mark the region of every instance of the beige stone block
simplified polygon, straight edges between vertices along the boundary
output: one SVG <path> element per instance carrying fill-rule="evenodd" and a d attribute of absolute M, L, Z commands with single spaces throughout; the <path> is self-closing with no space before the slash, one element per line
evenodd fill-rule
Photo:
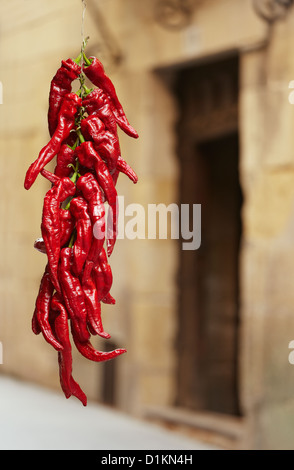
<path fill-rule="evenodd" d="M 242 51 L 240 58 L 240 75 L 239 79 L 240 83 L 240 87 L 242 90 L 251 88 L 256 90 L 257 89 L 261 89 L 265 87 L 267 79 L 266 58 L 266 49 L 264 46 L 263 48 L 255 49 L 247 51 Z"/>
<path fill-rule="evenodd" d="M 244 211 L 244 230 L 248 239 L 262 239 L 266 240 L 281 235 L 286 228 L 289 220 L 293 214 L 294 194 L 294 190 L 293 181 L 294 173 L 292 169 L 288 169 L 280 171 L 276 170 L 264 172 L 256 182 L 252 193 L 247 196 L 247 202 Z"/>
<path fill-rule="evenodd" d="M 175 352 L 174 348 L 175 334 L 175 327 L 174 312 L 172 307 L 161 305 L 151 301 L 143 303 L 138 301 L 133 304 L 134 312 L 132 322 L 132 337 L 131 346 L 136 352 L 136 363 L 142 368 L 147 368 L 153 370 L 162 369 L 160 370 L 171 371 L 175 365 Z"/>
<path fill-rule="evenodd" d="M 130 259 L 131 266 L 133 275 L 132 274 L 133 283 L 132 287 L 136 292 L 141 293 L 171 295 L 175 293 L 175 286 L 174 286 L 177 264 L 177 258 L 176 254 L 175 241 L 163 240 L 138 240 L 133 245 L 133 253 L 135 256 Z M 140 258 L 140 263 L 135 262 Z"/>

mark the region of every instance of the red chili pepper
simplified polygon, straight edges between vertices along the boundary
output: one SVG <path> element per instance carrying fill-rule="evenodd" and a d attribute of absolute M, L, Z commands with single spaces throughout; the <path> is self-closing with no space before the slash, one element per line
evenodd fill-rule
<path fill-rule="evenodd" d="M 107 228 L 107 249 L 109 257 L 112 252 L 115 244 L 117 233 L 117 219 L 118 215 L 117 202 L 117 192 L 112 178 L 105 163 L 94 149 L 93 143 L 89 141 L 85 141 L 77 147 L 76 152 L 79 161 L 85 166 L 89 168 L 94 168 L 96 173 L 98 183 L 101 187 L 109 204 Z M 87 180 L 92 182 L 92 185 L 97 185 L 94 176 L 88 173 Z M 80 186 L 81 182 L 79 177 L 77 184 L 77 189 L 82 189 Z M 85 199 L 88 198 L 84 195 Z"/>
<path fill-rule="evenodd" d="M 105 332 L 102 324 L 101 313 L 101 305 L 99 299 L 98 292 L 96 288 L 95 282 L 93 281 L 92 277 L 88 277 L 83 283 L 83 290 L 87 309 L 88 317 L 88 324 L 93 334 L 97 334 L 104 338 L 110 338 L 109 334 Z"/>
<path fill-rule="evenodd" d="M 99 300 L 100 301 L 104 302 L 104 300 L 108 294 L 111 288 L 113 282 L 113 278 L 112 271 L 107 259 L 106 253 L 103 248 L 100 253 L 98 258 L 98 262 L 95 266 L 93 271 L 93 275 L 95 280 L 96 286 L 98 292 Z"/>
<path fill-rule="evenodd" d="M 72 248 L 62 248 L 60 255 L 60 262 L 58 270 L 62 294 L 64 299 L 65 305 L 71 320 L 72 325 L 80 341 L 88 341 L 90 334 L 87 328 L 87 311 L 85 303 L 84 294 L 79 279 L 72 273 Z"/>
<path fill-rule="evenodd" d="M 60 245 L 61 249 L 63 247 L 69 242 L 73 232 L 74 226 L 74 220 L 70 211 L 69 210 L 60 208 L 59 210 L 60 230 Z"/>
<path fill-rule="evenodd" d="M 63 143 L 69 135 L 71 130 L 74 129 L 75 123 L 75 117 L 79 106 L 81 106 L 82 102 L 81 98 L 75 93 L 69 93 L 64 97 L 59 114 L 57 127 L 49 142 L 42 148 L 36 160 L 32 163 L 27 171 L 24 186 L 28 191 L 41 171 L 58 153 Z"/>
<path fill-rule="evenodd" d="M 92 224 L 92 240 L 91 247 L 85 262 L 82 280 L 82 284 L 91 275 L 91 271 L 98 259 L 100 251 L 102 250 L 105 238 L 105 209 L 101 190 L 94 176 L 90 173 L 86 173 L 85 175 L 80 177 L 77 182 L 77 190 L 81 192 L 88 204 L 89 212 Z"/>
<path fill-rule="evenodd" d="M 134 170 L 133 170 L 121 156 L 119 156 L 117 162 L 116 169 L 128 176 L 131 181 L 136 184 L 138 181 L 138 177 Z"/>
<path fill-rule="evenodd" d="M 42 333 L 46 341 L 51 345 L 58 351 L 62 350 L 62 346 L 57 340 L 54 336 L 49 322 L 50 306 L 51 298 L 54 291 L 54 287 L 51 281 L 49 270 L 47 265 L 41 280 L 39 291 L 36 301 L 35 308 L 32 320 L 32 331 L 36 334 Z"/>
<path fill-rule="evenodd" d="M 61 203 L 68 197 L 73 196 L 76 190 L 75 185 L 69 178 L 62 178 L 49 189 L 45 196 L 44 201 L 41 228 L 42 235 L 45 245 L 52 282 L 56 290 L 60 293 L 60 287 L 58 279 L 57 271 L 61 246 L 60 221 L 60 213 L 59 211 Z"/>
<path fill-rule="evenodd" d="M 117 124 L 116 119 L 113 113 L 111 104 L 106 94 L 99 88 L 95 88 L 84 98 L 83 102 L 83 106 L 89 116 L 94 115 L 98 117 L 103 123 L 106 130 L 117 136 Z"/>
<path fill-rule="evenodd" d="M 41 175 L 53 184 L 57 184 L 60 180 L 60 177 L 56 175 L 56 174 L 49 171 L 44 168 L 40 171 Z"/>
<path fill-rule="evenodd" d="M 51 303 L 52 314 L 54 311 L 54 318 L 51 322 L 55 335 L 63 346 L 63 350 L 58 352 L 59 373 L 61 386 L 66 398 L 68 398 L 73 395 L 77 397 L 86 407 L 87 403 L 87 398 L 76 381 L 72 378 L 72 351 L 69 333 L 68 319 L 67 312 L 59 296 L 55 293 L 52 298 Z"/>
<path fill-rule="evenodd" d="M 69 210 L 61 209 L 59 209 L 60 229 L 60 246 L 63 247 L 70 239 L 74 226 L 74 221 L 72 216 Z M 34 241 L 34 248 L 38 250 L 40 252 L 44 254 L 46 254 L 46 248 L 45 243 L 42 237 L 39 238 Z"/>
<path fill-rule="evenodd" d="M 90 341 L 81 342 L 78 337 L 74 329 L 73 328 L 72 333 L 73 339 L 78 351 L 85 357 L 90 360 L 96 362 L 101 362 L 109 360 L 114 358 L 128 351 L 121 348 L 106 352 L 99 351 L 95 349 Z"/>
<path fill-rule="evenodd" d="M 91 247 L 93 235 L 92 228 L 92 222 L 88 210 L 88 204 L 83 197 L 79 196 L 80 197 L 73 198 L 70 204 L 70 212 L 75 220 L 76 238 L 75 242 L 73 246 L 73 270 L 76 275 L 80 275 L 83 269 L 85 262 L 87 258 Z"/>
<path fill-rule="evenodd" d="M 81 130 L 84 137 L 88 140 L 92 140 L 94 144 L 93 145 L 95 149 L 101 157 L 105 160 L 110 173 L 112 173 L 116 168 L 117 161 L 120 154 L 120 147 L 119 142 L 117 137 L 110 132 L 106 131 L 101 128 L 101 122 L 99 118 L 94 115 L 90 115 L 81 121 Z"/>
<path fill-rule="evenodd" d="M 102 301 L 103 303 L 108 304 L 114 305 L 116 302 L 115 300 L 109 292 L 107 295 L 106 293 L 106 295 Z"/>
<path fill-rule="evenodd" d="M 58 124 L 58 116 L 61 106 L 63 100 L 66 94 L 70 93 L 72 90 L 72 82 L 77 79 L 81 72 L 81 67 L 75 62 L 70 58 L 66 60 L 62 60 L 61 66 L 57 71 L 51 82 L 49 96 L 48 123 L 49 131 L 51 138 L 54 133 Z"/>
<path fill-rule="evenodd" d="M 60 149 L 60 150 L 57 155 L 57 160 L 56 158 L 57 163 L 54 171 L 55 175 L 59 176 L 60 177 L 70 176 L 73 170 L 71 166 L 72 165 L 74 165 L 75 161 L 75 153 L 73 149 L 66 144 L 63 144 Z"/>
<path fill-rule="evenodd" d="M 112 82 L 109 77 L 105 73 L 104 68 L 101 62 L 95 57 L 90 57 L 90 66 L 84 63 L 83 68 L 84 73 L 93 84 L 98 87 L 102 89 L 107 95 L 111 104 L 112 110 L 116 120 L 121 129 L 131 137 L 138 138 L 138 133 L 132 127 L 129 123 L 126 117 L 125 113 L 121 104 L 117 96 L 115 88 Z"/>
<path fill-rule="evenodd" d="M 103 160 L 96 151 L 91 141 L 85 141 L 79 145 L 76 149 L 76 154 L 78 158 L 82 165 L 90 169 L 94 169 L 96 174 L 97 180 L 104 193 L 107 200 L 110 205 L 115 204 L 117 195 L 117 193 L 107 166 Z"/>

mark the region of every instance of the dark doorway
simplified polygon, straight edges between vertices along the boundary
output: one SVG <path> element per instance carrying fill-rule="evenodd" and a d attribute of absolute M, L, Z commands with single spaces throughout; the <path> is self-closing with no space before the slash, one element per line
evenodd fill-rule
<path fill-rule="evenodd" d="M 180 202 L 188 204 L 201 204 L 201 247 L 194 251 L 180 251 L 179 287 L 178 346 L 178 384 L 177 405 L 203 411 L 210 411 L 239 415 L 238 378 L 239 269 L 239 249 L 242 232 L 241 216 L 242 196 L 239 180 L 238 94 L 238 57 L 228 59 L 183 70 L 178 75 L 178 84 L 177 93 L 180 109 L 179 132 L 179 153 L 181 171 Z"/>

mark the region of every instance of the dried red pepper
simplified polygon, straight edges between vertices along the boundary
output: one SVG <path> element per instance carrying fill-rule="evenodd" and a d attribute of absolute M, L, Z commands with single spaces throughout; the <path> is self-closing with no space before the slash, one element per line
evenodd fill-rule
<path fill-rule="evenodd" d="M 55 293 L 52 298 L 51 303 L 51 319 L 52 329 L 62 346 L 62 350 L 58 352 L 58 358 L 60 381 L 61 386 L 66 398 L 68 398 L 73 395 L 75 396 L 86 406 L 87 402 L 87 398 L 76 381 L 72 378 L 72 349 L 69 334 L 68 318 L 66 309 L 63 304 L 60 297 Z"/>
<path fill-rule="evenodd" d="M 91 179 L 91 184 L 95 186 L 100 185 L 103 191 L 109 206 L 107 226 L 107 250 L 109 257 L 111 254 L 115 244 L 117 233 L 117 220 L 118 216 L 117 197 L 117 192 L 113 180 L 105 163 L 95 150 L 91 141 L 87 141 L 82 143 L 77 147 L 76 152 L 78 158 L 84 166 L 95 169 L 97 179 L 97 183 L 92 174 L 88 174 L 87 178 L 90 182 Z M 79 179 L 76 186 L 79 188 L 79 184 L 81 179 Z M 85 195 L 83 196 L 87 199 Z"/>
<path fill-rule="evenodd" d="M 100 301 L 104 302 L 106 297 L 109 293 L 113 282 L 113 277 L 111 268 L 108 262 L 106 253 L 104 249 L 99 253 L 98 262 L 95 266 L 93 275 L 96 283 L 96 287 L 98 292 Z"/>
<path fill-rule="evenodd" d="M 82 286 L 84 294 L 87 311 L 88 326 L 91 330 L 92 334 L 97 334 L 104 338 L 110 338 L 109 334 L 105 332 L 102 324 L 101 311 L 101 305 L 98 292 L 94 281 L 91 275 L 85 279 Z"/>
<path fill-rule="evenodd" d="M 117 96 L 115 88 L 112 82 L 109 77 L 105 73 L 104 68 L 101 62 L 95 57 L 90 57 L 83 65 L 83 70 L 85 74 L 92 83 L 96 86 L 102 89 L 107 95 L 111 104 L 112 111 L 118 124 L 123 131 L 131 137 L 138 138 L 138 133 L 132 127 L 126 117 L 125 113 L 121 104 Z"/>
<path fill-rule="evenodd" d="M 113 135 L 117 136 L 117 123 L 115 117 L 113 113 L 111 104 L 105 93 L 99 88 L 95 88 L 85 97 L 83 101 L 83 105 L 88 115 L 96 116 L 100 119 L 104 126 L 105 130 L 110 131 Z"/>
<path fill-rule="evenodd" d="M 75 163 L 75 154 L 74 149 L 67 144 L 63 144 L 60 149 L 57 155 L 56 162 L 56 166 L 54 172 L 57 176 L 61 177 L 70 176 L 70 175 L 73 171 L 73 167 Z"/>
<path fill-rule="evenodd" d="M 60 247 L 62 248 L 69 243 L 70 239 L 71 239 L 74 228 L 74 219 L 70 210 L 61 208 L 59 209 L 60 231 Z"/>
<path fill-rule="evenodd" d="M 104 160 L 107 164 L 108 169 L 111 174 L 116 168 L 117 161 L 120 154 L 120 149 L 119 142 L 117 136 L 108 131 L 106 131 L 102 122 L 98 117 L 94 115 L 90 115 L 81 121 L 81 130 L 84 137 L 88 140 L 93 141 L 94 147 L 97 152 Z"/>
<path fill-rule="evenodd" d="M 91 247 L 93 236 L 93 230 L 91 218 L 88 211 L 88 204 L 83 197 L 80 196 L 73 199 L 70 204 L 70 211 L 75 221 L 76 238 L 75 242 L 73 246 L 73 269 L 75 274 L 79 276 L 82 272 L 84 265 L 89 253 Z"/>
<path fill-rule="evenodd" d="M 117 170 L 123 173 L 127 176 L 128 176 L 130 180 L 134 183 L 137 183 L 138 181 L 138 177 L 134 170 L 133 170 L 121 156 L 119 156 L 117 161 L 117 165 L 116 166 Z"/>
<path fill-rule="evenodd" d="M 54 336 L 49 322 L 50 306 L 51 298 L 53 294 L 54 289 L 48 267 L 47 265 L 41 281 L 38 295 L 36 300 L 35 309 L 32 320 L 32 328 L 34 333 L 37 334 L 42 333 L 46 341 L 54 347 L 58 352 L 64 348 L 62 346 Z"/>
<path fill-rule="evenodd" d="M 58 124 L 58 117 L 62 102 L 66 94 L 71 93 L 72 89 L 72 82 L 77 79 L 81 72 L 81 67 L 75 62 L 70 58 L 66 60 L 62 60 L 61 66 L 57 71 L 51 82 L 49 96 L 48 122 L 48 126 L 50 135 L 51 137 L 54 133 Z"/>
<path fill-rule="evenodd" d="M 71 131 L 75 126 L 75 118 L 79 107 L 81 106 L 82 102 L 81 98 L 76 93 L 69 93 L 64 97 L 59 114 L 57 127 L 49 142 L 42 148 L 37 159 L 33 162 L 27 171 L 24 186 L 28 191 L 41 171 L 54 157 L 59 151 L 63 143 L 68 137 Z"/>
<path fill-rule="evenodd" d="M 114 358 L 126 352 L 126 349 L 122 348 L 119 348 L 112 351 L 104 352 L 96 350 L 93 346 L 90 341 L 81 342 L 77 335 L 75 330 L 72 330 L 72 334 L 74 342 L 78 350 L 83 356 L 92 361 L 96 362 L 100 362 L 109 360 Z"/>
<path fill-rule="evenodd" d="M 75 195 L 76 188 L 73 182 L 69 178 L 65 177 L 58 180 L 48 191 L 45 196 L 43 210 L 41 228 L 42 235 L 45 245 L 52 282 L 56 290 L 60 293 L 60 288 L 57 271 L 61 246 L 60 215 L 59 211 L 61 203 L 71 196 Z"/>
<path fill-rule="evenodd" d="M 87 311 L 85 303 L 84 295 L 79 278 L 73 274 L 72 265 L 72 248 L 67 247 L 62 249 L 60 255 L 60 263 L 58 269 L 59 278 L 61 287 L 62 296 L 72 324 L 72 326 L 75 331 L 80 341 L 88 341 L 90 334 L 87 328 Z"/>

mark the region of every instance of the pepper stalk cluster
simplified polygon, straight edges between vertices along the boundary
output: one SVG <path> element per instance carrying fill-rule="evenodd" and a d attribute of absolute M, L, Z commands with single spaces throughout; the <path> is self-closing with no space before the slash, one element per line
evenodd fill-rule
<path fill-rule="evenodd" d="M 52 184 L 44 198 L 41 226 L 41 237 L 35 241 L 34 247 L 48 257 L 36 300 L 32 321 L 32 329 L 35 334 L 42 334 L 44 338 L 58 353 L 60 384 L 66 398 L 75 395 L 86 407 L 87 397 L 72 376 L 72 352 L 70 336 L 79 352 L 89 360 L 99 362 L 112 359 L 126 352 L 126 348 L 105 352 L 96 350 L 91 342 L 91 335 L 98 335 L 103 338 L 111 337 L 102 327 L 101 304 L 116 304 L 110 292 L 113 280 L 109 259 L 115 246 L 117 231 L 117 195 L 116 184 L 120 173 L 127 175 L 134 184 L 138 181 L 137 175 L 121 156 L 117 126 L 134 139 L 139 136 L 128 121 L 111 79 L 106 75 L 102 63 L 95 57 L 87 58 L 83 49 L 77 59 L 62 60 L 61 65 L 51 81 L 49 96 L 48 125 L 50 140 L 40 151 L 38 156 L 26 172 L 24 186 L 28 191 L 40 174 Z M 54 173 L 44 167 L 56 157 Z M 80 86 L 77 92 L 71 91 L 74 80 L 79 80 Z M 90 90 L 85 84 L 86 76 L 93 86 Z M 105 204 L 109 205 L 107 216 Z"/>

